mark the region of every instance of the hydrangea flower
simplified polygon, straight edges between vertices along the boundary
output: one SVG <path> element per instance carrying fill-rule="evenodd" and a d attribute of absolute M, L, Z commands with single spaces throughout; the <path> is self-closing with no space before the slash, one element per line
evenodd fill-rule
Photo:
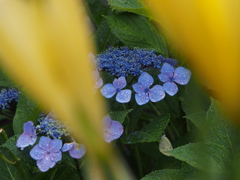
<path fill-rule="evenodd" d="M 158 75 L 159 79 L 163 82 L 164 82 L 163 87 L 165 92 L 169 94 L 171 96 L 175 95 L 178 91 L 178 88 L 175 82 L 181 85 L 185 85 L 189 82 L 191 75 L 191 71 L 183 67 L 177 67 L 175 70 L 173 66 L 167 63 L 164 63 L 161 69 L 161 74 Z"/>
<path fill-rule="evenodd" d="M 109 143 L 114 140 L 119 138 L 122 134 L 124 130 L 122 124 L 121 124 L 117 121 L 112 120 L 109 116 L 107 116 L 103 119 L 104 133 L 104 140 L 108 143 Z"/>
<path fill-rule="evenodd" d="M 126 103 L 130 101 L 131 97 L 131 90 L 128 89 L 122 90 L 127 84 L 126 80 L 124 76 L 122 76 L 117 79 L 114 79 L 113 84 L 109 83 L 104 85 L 101 89 L 101 91 L 102 95 L 106 97 L 106 98 L 110 98 L 114 96 L 117 92 L 116 99 L 119 103 Z"/>
<path fill-rule="evenodd" d="M 135 96 L 136 101 L 138 105 L 142 105 L 147 103 L 150 99 L 153 102 L 157 102 L 161 100 L 165 97 L 165 93 L 162 86 L 160 85 L 156 85 L 150 89 L 150 87 L 153 83 L 154 82 L 153 77 L 146 72 L 143 72 L 139 77 L 138 82 L 132 85 L 133 88 L 136 93 Z"/>
<path fill-rule="evenodd" d="M 36 141 L 37 140 L 36 131 L 33 125 L 34 125 L 32 121 L 29 121 L 25 123 L 24 124 L 23 128 L 24 130 L 23 134 L 20 135 L 17 141 L 16 146 L 22 149 L 20 150 L 22 150 L 26 147 L 30 145 L 33 145 Z"/>
<path fill-rule="evenodd" d="M 40 171 L 45 172 L 50 168 L 54 167 L 56 163 L 62 159 L 62 153 L 60 150 L 62 146 L 62 140 L 56 139 L 51 140 L 49 137 L 42 136 L 40 139 L 39 144 L 38 144 L 35 146 L 33 148 L 30 152 L 30 156 L 37 161 L 37 165 L 40 170 Z"/>
<path fill-rule="evenodd" d="M 93 74 L 96 81 L 95 84 L 95 89 L 96 89 L 100 88 L 103 84 L 103 81 L 99 74 L 99 72 L 97 69 L 93 71 Z"/>
<path fill-rule="evenodd" d="M 76 159 L 80 159 L 86 152 L 86 149 L 84 145 L 83 144 L 79 144 L 75 142 L 71 142 L 73 143 L 65 143 L 62 148 L 62 152 L 70 151 L 69 152 L 70 156 Z"/>
<path fill-rule="evenodd" d="M 54 117 L 52 113 L 50 113 L 45 117 L 41 118 L 38 120 L 40 124 L 36 126 L 36 130 L 39 132 L 44 133 L 46 133 L 46 135 L 55 139 L 60 139 L 62 135 L 66 136 L 70 135 L 69 130 L 59 121 Z"/>
<path fill-rule="evenodd" d="M 0 108 L 4 109 L 8 107 L 9 107 L 9 105 L 12 101 L 16 101 L 17 103 L 18 99 L 19 96 L 20 92 L 20 91 L 14 88 L 11 88 L 7 89 L 5 88 L 1 90 L 0 95 Z"/>

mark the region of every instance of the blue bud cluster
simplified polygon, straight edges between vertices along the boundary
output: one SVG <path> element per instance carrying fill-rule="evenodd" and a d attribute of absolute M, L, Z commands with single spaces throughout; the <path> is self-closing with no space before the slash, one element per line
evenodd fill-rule
<path fill-rule="evenodd" d="M 0 108 L 3 109 L 8 108 L 10 103 L 13 101 L 17 102 L 18 100 L 18 96 L 19 98 L 20 91 L 14 88 L 5 88 L 1 90 L 0 95 Z"/>
<path fill-rule="evenodd" d="M 52 137 L 54 139 L 60 139 L 62 135 L 67 136 L 71 135 L 70 134 L 70 131 L 59 121 L 55 119 L 51 118 L 44 118 L 44 117 L 37 120 L 39 121 L 39 125 L 36 126 L 37 133 L 38 132 L 45 133 L 48 137 Z"/>
<path fill-rule="evenodd" d="M 102 53 L 97 55 L 96 58 L 98 65 L 98 70 L 101 71 L 105 71 L 116 77 L 120 77 L 122 76 L 126 77 L 129 75 L 139 76 L 143 71 L 143 69 L 147 67 L 151 67 L 160 68 L 162 62 L 167 62 L 169 58 L 165 58 L 161 55 L 157 55 L 155 51 L 154 50 L 150 50 L 137 48 L 131 49 L 127 47 L 121 47 L 119 48 L 110 48 L 104 52 Z M 176 60 L 172 60 L 174 64 Z"/>

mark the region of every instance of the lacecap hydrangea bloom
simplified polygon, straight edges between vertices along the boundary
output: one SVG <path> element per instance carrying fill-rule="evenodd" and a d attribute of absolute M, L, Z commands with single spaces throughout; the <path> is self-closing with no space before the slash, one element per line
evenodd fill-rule
<path fill-rule="evenodd" d="M 106 116 L 103 120 L 103 126 L 104 136 L 103 136 L 105 141 L 108 143 L 109 143 L 114 140 L 119 138 L 122 134 L 124 130 L 123 126 L 117 121 L 111 119 L 110 116 Z"/>
<path fill-rule="evenodd" d="M 0 95 L 0 108 L 3 109 L 8 108 L 10 103 L 13 101 L 18 102 L 18 98 L 20 93 L 20 91 L 14 88 L 5 88 L 1 90 Z"/>
<path fill-rule="evenodd" d="M 174 83 L 177 83 L 181 85 L 186 85 L 189 81 L 191 76 L 191 72 L 187 69 L 183 67 L 177 67 L 175 70 L 173 66 L 167 63 L 164 63 L 161 69 L 161 74 L 158 75 L 159 79 L 163 82 L 164 82 L 163 87 L 164 91 L 167 93 L 171 96 L 175 95 L 178 91 L 178 86 Z"/>
<path fill-rule="evenodd" d="M 24 124 L 23 128 L 24 130 L 23 134 L 20 135 L 17 141 L 16 146 L 22 150 L 26 147 L 30 145 L 33 145 L 36 141 L 37 139 L 35 127 L 32 125 L 34 125 L 32 121 L 29 121 L 25 123 Z"/>
<path fill-rule="evenodd" d="M 65 143 L 62 148 L 62 152 L 70 151 L 69 152 L 70 156 L 76 159 L 80 159 L 86 152 L 86 149 L 84 145 L 83 144 L 79 144 L 75 142 L 70 142 L 72 143 Z"/>
<path fill-rule="evenodd" d="M 62 152 L 60 151 L 62 147 L 62 140 L 57 139 L 53 139 L 53 140 L 48 137 L 42 136 L 40 139 L 39 144 L 35 145 L 31 151 L 30 152 L 30 156 L 37 161 L 37 165 L 39 169 L 43 172 L 45 172 L 50 168 L 54 167 L 56 163 L 62 159 Z"/>
<path fill-rule="evenodd" d="M 149 100 L 153 102 L 157 102 L 161 100 L 165 97 L 165 93 L 163 88 L 161 85 L 157 85 L 153 86 L 150 90 L 150 87 L 153 83 L 154 81 L 152 76 L 146 72 L 144 72 L 139 76 L 138 81 L 138 82 L 132 85 L 133 88 L 136 93 L 135 96 L 136 101 L 138 105 L 142 105 L 148 103 L 149 101 Z"/>

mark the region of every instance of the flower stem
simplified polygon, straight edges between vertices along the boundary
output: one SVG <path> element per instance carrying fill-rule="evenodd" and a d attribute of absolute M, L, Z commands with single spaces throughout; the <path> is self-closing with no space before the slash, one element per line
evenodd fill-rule
<path fill-rule="evenodd" d="M 1 153 L 0 154 L 0 158 L 5 161 L 5 162 L 9 164 L 14 165 L 18 162 L 14 161 L 12 161 L 8 159 Z"/>
<path fill-rule="evenodd" d="M 79 176 L 79 179 L 82 180 L 82 176 L 80 171 L 79 164 L 77 159 L 74 159 L 76 170 L 77 168 L 77 172 Z"/>
<path fill-rule="evenodd" d="M 135 155 L 137 162 L 139 172 L 139 176 L 141 176 L 138 178 L 142 178 L 143 176 L 143 169 L 140 156 L 139 151 L 137 145 L 135 145 Z"/>

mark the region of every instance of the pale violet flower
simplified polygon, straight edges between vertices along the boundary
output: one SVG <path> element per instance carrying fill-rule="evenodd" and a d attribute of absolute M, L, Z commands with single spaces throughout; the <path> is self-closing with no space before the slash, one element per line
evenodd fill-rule
<path fill-rule="evenodd" d="M 49 137 L 42 136 L 40 139 L 39 144 L 35 145 L 31 151 L 30 152 L 30 156 L 37 161 L 37 165 L 40 170 L 40 171 L 45 172 L 50 168 L 54 167 L 56 163 L 62 159 L 62 153 L 60 150 L 62 147 L 62 140 L 56 139 L 51 140 Z"/>
<path fill-rule="evenodd" d="M 102 95 L 107 98 L 111 98 L 112 97 L 117 93 L 116 97 L 116 101 L 118 101 L 120 103 L 126 103 L 130 101 L 131 97 L 131 90 L 128 89 L 122 90 L 127 84 L 126 79 L 124 76 L 122 76 L 117 79 L 114 79 L 113 84 L 109 83 L 104 85 L 101 90 Z"/>
<path fill-rule="evenodd" d="M 109 143 L 114 140 L 119 138 L 122 134 L 124 130 L 122 124 L 121 124 L 117 121 L 112 120 L 109 116 L 107 116 L 103 119 L 104 133 L 104 140 L 108 143 Z"/>
<path fill-rule="evenodd" d="M 62 152 L 70 151 L 69 152 L 70 156 L 76 159 L 80 159 L 86 152 L 86 149 L 84 145 L 83 144 L 79 144 L 75 142 L 71 142 L 73 143 L 65 143 L 62 148 Z"/>
<path fill-rule="evenodd" d="M 161 69 L 161 74 L 158 75 L 159 79 L 163 82 L 164 82 L 163 87 L 165 92 L 169 94 L 171 96 L 175 95 L 178 91 L 178 86 L 175 84 L 177 83 L 181 85 L 185 85 L 189 82 L 191 75 L 191 71 L 183 67 L 177 67 L 175 70 L 173 66 L 167 63 L 164 63 Z"/>
<path fill-rule="evenodd" d="M 32 121 L 29 121 L 25 123 L 24 124 L 23 128 L 24 130 L 23 134 L 20 135 L 17 141 L 16 146 L 22 150 L 26 147 L 30 145 L 33 145 L 36 141 L 37 139 L 35 127 L 32 125 L 34 125 Z"/>
<path fill-rule="evenodd" d="M 101 78 L 98 70 L 97 69 L 93 71 L 93 73 L 95 81 L 95 89 L 96 89 L 100 88 L 103 84 L 103 82 L 102 78 Z"/>
<path fill-rule="evenodd" d="M 132 85 L 133 88 L 136 93 L 135 96 L 136 101 L 138 105 L 142 105 L 148 103 L 150 99 L 153 102 L 157 102 L 161 100 L 165 97 L 165 93 L 162 86 L 161 85 L 157 85 L 153 86 L 150 90 L 150 87 L 153 83 L 154 82 L 153 77 L 146 72 L 143 72 L 139 77 L 138 82 Z"/>

